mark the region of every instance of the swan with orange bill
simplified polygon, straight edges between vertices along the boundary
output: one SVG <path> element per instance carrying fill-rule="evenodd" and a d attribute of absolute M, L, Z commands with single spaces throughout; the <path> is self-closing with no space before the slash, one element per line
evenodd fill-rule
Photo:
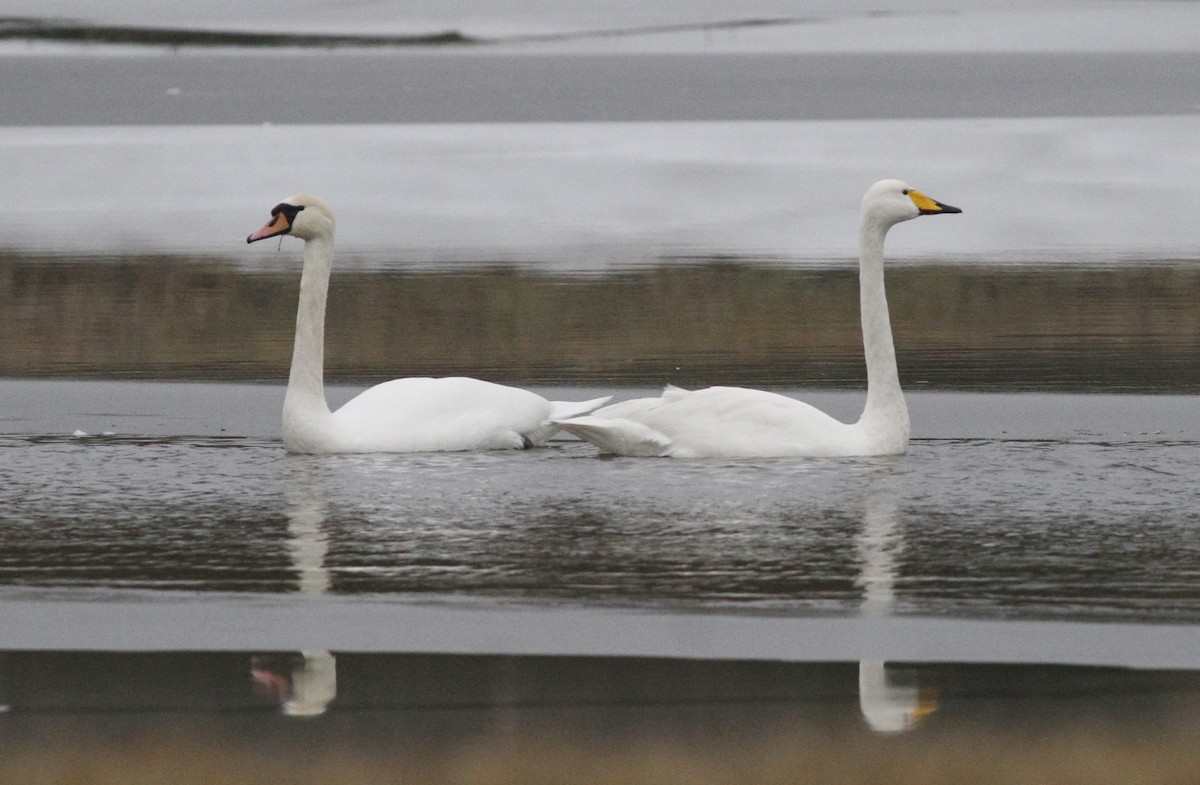
<path fill-rule="evenodd" d="M 324 201 L 309 194 L 286 198 L 272 209 L 270 220 L 246 239 L 250 243 L 276 236 L 293 236 L 305 241 L 293 354 L 282 414 L 283 442 L 290 453 L 416 452 L 515 449 L 542 446 L 561 428 L 556 423 L 588 412 L 609 401 L 608 397 L 580 402 L 550 401 L 532 392 L 472 378 L 401 378 L 373 386 L 332 412 L 326 401 L 323 376 L 325 306 L 334 253 L 335 217 Z"/>

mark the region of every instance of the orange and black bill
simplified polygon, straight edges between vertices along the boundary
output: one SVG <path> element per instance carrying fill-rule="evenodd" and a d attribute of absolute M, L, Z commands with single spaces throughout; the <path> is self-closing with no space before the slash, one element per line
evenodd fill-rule
<path fill-rule="evenodd" d="M 291 230 L 297 215 L 305 207 L 282 203 L 272 209 L 271 213 L 272 217 L 265 225 L 248 236 L 247 243 L 251 243 L 260 240 L 289 233 Z"/>

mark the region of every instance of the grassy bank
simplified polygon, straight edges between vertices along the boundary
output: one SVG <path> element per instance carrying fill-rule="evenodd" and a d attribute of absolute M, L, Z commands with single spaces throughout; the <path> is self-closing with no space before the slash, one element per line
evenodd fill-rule
<path fill-rule="evenodd" d="M 802 270 L 715 261 L 663 266 L 600 276 L 561 276 L 508 268 L 422 274 L 340 272 L 332 280 L 327 325 L 327 377 L 332 381 L 373 381 L 403 375 L 472 374 L 500 381 L 551 384 L 744 384 L 829 388 L 858 387 L 864 382 L 854 269 Z M 1090 269 L 968 266 L 899 266 L 889 272 L 889 297 L 904 384 L 945 389 L 1019 389 L 1196 392 L 1200 386 L 1200 266 L 1161 264 Z M 152 258 L 76 262 L 0 255 L 0 308 L 7 325 L 0 343 L 0 375 L 241 380 L 283 380 L 289 364 L 299 272 L 245 273 L 204 259 Z"/>

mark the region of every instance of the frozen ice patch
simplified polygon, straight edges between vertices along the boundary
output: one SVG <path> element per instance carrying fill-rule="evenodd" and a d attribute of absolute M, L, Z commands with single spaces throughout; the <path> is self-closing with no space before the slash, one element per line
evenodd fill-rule
<path fill-rule="evenodd" d="M 1195 253 L 1194 173 L 1200 170 L 1200 117 L 892 120 L 887 121 L 289 126 L 0 128 L 0 171 L 6 172 L 0 207 L 6 217 L 6 245 L 40 253 L 183 253 L 226 257 L 251 266 L 273 266 L 283 259 L 272 249 L 246 248 L 244 240 L 279 199 L 295 192 L 317 192 L 338 214 L 339 263 L 378 265 L 487 261 L 531 262 L 563 269 L 594 270 L 671 255 L 729 255 L 808 260 L 846 259 L 856 254 L 858 204 L 867 185 L 882 177 L 899 177 L 964 210 L 959 220 L 899 227 L 890 240 L 889 257 L 1189 256 Z M 261 154 L 274 148 L 294 152 L 283 158 Z"/>

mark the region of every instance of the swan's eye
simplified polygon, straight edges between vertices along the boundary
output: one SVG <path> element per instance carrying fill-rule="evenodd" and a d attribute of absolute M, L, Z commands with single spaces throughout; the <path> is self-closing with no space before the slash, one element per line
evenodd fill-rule
<path fill-rule="evenodd" d="M 909 195 L 910 193 L 910 189 L 906 189 L 903 189 L 902 193 L 905 195 Z"/>
<path fill-rule="evenodd" d="M 303 205 L 293 205 L 286 203 L 280 203 L 272 212 L 273 215 L 278 215 L 282 213 L 290 223 L 294 221 L 299 212 L 305 209 Z"/>

